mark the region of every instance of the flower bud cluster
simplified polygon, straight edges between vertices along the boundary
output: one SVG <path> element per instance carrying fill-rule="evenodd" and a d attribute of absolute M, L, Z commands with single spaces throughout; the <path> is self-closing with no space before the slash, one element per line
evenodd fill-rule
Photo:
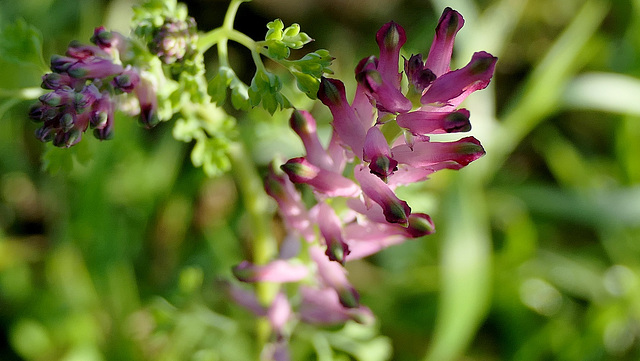
<path fill-rule="evenodd" d="M 156 55 L 166 64 L 170 64 L 182 61 L 187 58 L 193 57 L 196 53 L 197 31 L 195 20 L 191 17 L 188 17 L 184 20 L 166 19 L 162 26 L 156 30 L 152 41 L 149 45 L 149 50 Z"/>
<path fill-rule="evenodd" d="M 114 112 L 116 108 L 119 94 L 135 94 L 139 100 L 141 121 L 145 126 L 150 127 L 157 123 L 155 93 L 148 81 L 144 81 L 140 70 L 130 64 L 124 65 L 120 55 L 126 53 L 129 41 L 122 34 L 107 31 L 103 27 L 95 28 L 94 34 L 91 39 L 94 45 L 86 45 L 73 41 L 68 47 L 65 55 L 52 55 L 50 68 L 52 72 L 42 76 L 42 88 L 52 91 L 41 96 L 30 112 L 30 119 L 43 124 L 36 132 L 37 138 L 44 142 L 51 141 L 57 147 L 69 147 L 80 141 L 84 132 L 91 128 L 95 137 L 101 140 L 110 139 L 113 135 Z"/>
<path fill-rule="evenodd" d="M 317 97 L 331 110 L 333 134 L 327 146 L 323 146 L 318 137 L 315 120 L 308 111 L 295 110 L 289 122 L 302 141 L 306 151 L 306 156 L 290 159 L 281 168 L 285 174 L 271 173 L 265 182 L 267 192 L 278 204 L 280 213 L 291 236 L 306 240 L 309 255 L 299 256 L 314 261 L 305 269 L 288 253 L 286 242 L 281 249 L 282 258 L 265 265 L 253 265 L 246 262 L 235 268 L 236 275 L 241 281 L 306 282 L 300 289 L 302 295 L 297 316 L 300 320 L 312 323 L 340 323 L 349 320 L 362 321 L 372 318 L 369 310 L 359 303 L 358 294 L 348 282 L 344 263 L 369 256 L 389 246 L 433 233 L 435 228 L 428 214 L 413 211 L 406 201 L 399 199 L 395 192 L 397 186 L 421 181 L 440 169 L 460 169 L 485 154 L 484 149 L 475 137 L 467 137 L 451 142 L 435 142 L 430 139 L 431 134 L 470 131 L 469 111 L 458 107 L 469 94 L 486 87 L 492 76 L 497 58 L 485 52 L 475 53 L 467 66 L 457 70 L 449 70 L 455 35 L 464 23 L 462 15 L 447 7 L 438 23 L 436 34 L 426 61 L 418 54 L 404 60 L 404 74 L 407 78 L 408 90 L 401 87 L 403 74 L 400 70 L 400 49 L 406 41 L 405 29 L 393 22 L 385 24 L 375 35 L 381 54 L 363 59 L 356 67 L 355 76 L 358 84 L 352 103 L 347 101 L 344 83 L 336 79 L 322 78 Z M 310 186 L 315 196 L 315 204 L 308 209 L 296 189 L 295 184 Z"/>

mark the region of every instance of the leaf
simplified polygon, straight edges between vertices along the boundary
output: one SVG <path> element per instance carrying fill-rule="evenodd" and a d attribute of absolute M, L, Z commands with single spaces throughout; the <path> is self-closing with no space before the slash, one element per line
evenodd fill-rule
<path fill-rule="evenodd" d="M 0 33 L 0 59 L 17 64 L 30 64 L 39 67 L 46 66 L 42 56 L 42 35 L 36 28 L 28 24 L 22 19 L 18 19 L 15 23 L 5 26 Z"/>
<path fill-rule="evenodd" d="M 221 66 L 218 72 L 214 78 L 209 82 L 208 88 L 208 92 L 211 97 L 213 102 L 220 106 L 224 105 L 226 98 L 227 93 L 227 89 L 231 83 L 235 75 L 232 69 L 228 67 Z"/>
<path fill-rule="evenodd" d="M 320 49 L 315 52 L 310 53 L 298 60 L 291 61 L 291 65 L 293 66 L 301 72 L 319 78 L 325 74 L 333 74 L 333 72 L 330 68 L 332 62 L 334 58 L 330 55 L 328 51 L 324 49 Z"/>
<path fill-rule="evenodd" d="M 322 49 L 306 55 L 302 58 L 294 61 L 290 61 L 291 71 L 297 81 L 298 88 L 307 95 L 310 99 L 316 99 L 321 77 L 325 74 L 331 74 L 334 72 L 329 68 L 333 59 L 327 50 Z"/>
<path fill-rule="evenodd" d="M 300 26 L 295 23 L 285 29 L 283 22 L 279 19 L 277 19 L 267 24 L 268 31 L 265 37 L 265 41 L 263 43 L 267 48 L 267 56 L 273 59 L 280 60 L 288 58 L 290 54 L 290 49 L 299 49 L 312 40 L 306 33 L 300 31 Z"/>
<path fill-rule="evenodd" d="M 291 104 L 289 101 L 280 91 L 282 87 L 282 83 L 279 77 L 271 73 L 260 70 L 258 70 L 252 80 L 251 86 L 248 90 L 251 105 L 254 106 L 260 105 L 272 115 L 276 110 L 281 109 L 290 108 Z"/>
<path fill-rule="evenodd" d="M 226 139 L 215 137 L 200 137 L 197 140 L 191 154 L 192 163 L 197 167 L 202 167 L 205 172 L 208 176 L 217 176 L 229 170 L 231 166 L 227 151 L 229 145 Z"/>

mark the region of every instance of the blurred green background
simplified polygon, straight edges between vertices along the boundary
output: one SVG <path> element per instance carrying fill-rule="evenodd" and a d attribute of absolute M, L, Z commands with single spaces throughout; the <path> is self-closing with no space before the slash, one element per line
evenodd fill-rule
<path fill-rule="evenodd" d="M 467 23 L 459 34 L 454 54 L 455 67 L 463 66 L 475 51 L 485 50 L 500 57 L 491 87 L 471 95 L 465 104 L 472 112 L 473 134 L 483 142 L 488 154 L 460 172 L 444 171 L 428 181 L 398 190 L 414 209 L 432 214 L 438 233 L 397 246 L 368 259 L 349 264 L 350 277 L 379 320 L 374 329 L 315 329 L 300 327 L 292 339 L 294 360 L 422 360 L 430 361 L 541 360 L 640 360 L 640 1 L 636 0 L 393 0 L 336 0 L 276 1 L 262 0 L 242 5 L 235 26 L 255 39 L 263 38 L 267 22 L 279 16 L 287 24 L 296 22 L 317 41 L 310 47 L 329 49 L 336 58 L 333 68 L 353 92 L 353 69 L 360 58 L 377 53 L 375 30 L 392 19 L 404 26 L 409 37 L 403 55 L 428 51 L 437 19 L 445 5 L 461 11 Z M 230 267 L 248 257 L 247 221 L 232 175 L 209 179 L 189 162 L 190 145 L 173 140 L 169 122 L 147 132 L 122 115 L 117 119 L 115 140 L 102 143 L 88 137 L 71 150 L 51 152 L 42 160 L 45 147 L 32 136 L 36 126 L 25 117 L 31 102 L 15 98 L 22 88 L 39 87 L 42 69 L 0 58 L 0 322 L 0 360 L 256 360 L 252 316 L 226 300 L 219 281 L 230 278 Z M 72 38 L 87 42 L 95 26 L 128 31 L 131 0 L 0 0 L 0 29 L 21 18 L 42 32 L 45 59 L 62 52 Z M 238 115 L 241 129 L 258 164 L 299 153 L 302 147 L 287 126 L 287 111 L 270 119 L 258 110 Z M 227 1 L 194 0 L 186 3 L 203 31 L 221 25 Z M 233 67 L 248 81 L 253 71 L 244 50 L 232 47 Z M 316 103 L 312 110 L 326 127 L 330 114 Z M 46 162 L 57 172 L 42 171 Z"/>

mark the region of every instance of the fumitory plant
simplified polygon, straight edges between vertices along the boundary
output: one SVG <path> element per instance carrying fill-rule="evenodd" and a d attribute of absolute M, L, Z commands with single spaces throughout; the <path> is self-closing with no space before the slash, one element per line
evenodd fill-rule
<path fill-rule="evenodd" d="M 459 170 L 486 153 L 478 139 L 466 136 L 454 141 L 432 141 L 432 134 L 467 132 L 471 129 L 469 110 L 459 107 L 468 95 L 489 85 L 497 58 L 485 52 L 476 52 L 466 66 L 456 70 L 449 69 L 455 37 L 464 24 L 463 16 L 451 8 L 444 9 L 425 60 L 422 55 L 400 56 L 407 37 L 403 28 L 393 21 L 383 25 L 375 36 L 380 54 L 362 59 L 355 68 L 355 95 L 348 101 L 344 81 L 332 77 L 330 53 L 320 49 L 295 59 L 291 51 L 300 49 L 313 40 L 295 24 L 287 26 L 279 19 L 268 23 L 265 39 L 257 41 L 234 29 L 234 18 L 243 0 L 232 0 L 221 27 L 202 33 L 184 5 L 171 1 L 152 0 L 135 9 L 131 33 L 124 34 L 98 26 L 87 43 L 71 42 L 63 55 L 52 56 L 49 71 L 41 78 L 44 91 L 28 116 L 40 126 L 35 130 L 36 138 L 64 149 L 78 144 L 90 129 L 96 138 L 106 141 L 117 135 L 116 111 L 135 116 L 143 127 L 152 128 L 161 122 L 172 121 L 174 138 L 194 143 L 190 160 L 211 176 L 234 172 L 247 209 L 252 215 L 253 228 L 250 259 L 232 268 L 235 279 L 219 283 L 235 302 L 259 317 L 257 334 L 263 359 L 290 360 L 288 344 L 300 324 L 331 326 L 353 321 L 367 325 L 375 320 L 371 310 L 361 303 L 357 292 L 347 277 L 346 263 L 375 254 L 392 245 L 431 234 L 436 230 L 430 215 L 415 211 L 394 192 L 398 186 L 424 181 L 433 173 L 443 169 Z M 290 112 L 290 126 L 304 145 L 305 154 L 280 164 L 274 159 L 261 182 L 259 172 L 246 153 L 231 107 L 240 113 L 261 106 L 271 115 L 282 110 Z M 299 92 L 327 107 L 332 116 L 330 140 L 320 139 L 315 118 L 307 109 L 296 108 L 282 90 L 292 86 L 265 65 L 265 59 L 291 73 Z M 256 70 L 249 85 L 237 76 L 229 60 L 228 41 L 237 42 L 249 50 Z M 276 202 L 284 228 L 285 237 L 278 241 L 271 230 L 269 208 L 263 205 L 266 194 Z M 218 67 L 210 80 L 205 75 L 204 53 L 216 46 Z"/>

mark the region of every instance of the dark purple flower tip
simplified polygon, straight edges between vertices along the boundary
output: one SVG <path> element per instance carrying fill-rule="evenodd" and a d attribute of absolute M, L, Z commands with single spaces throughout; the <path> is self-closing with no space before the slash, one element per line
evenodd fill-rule
<path fill-rule="evenodd" d="M 35 134 L 36 138 L 43 142 L 47 142 L 52 141 L 55 135 L 55 131 L 50 127 L 44 126 L 37 129 L 36 128 Z"/>
<path fill-rule="evenodd" d="M 73 105 L 75 110 L 77 114 L 81 114 L 92 107 L 95 102 L 102 96 L 97 87 L 93 84 L 85 86 L 80 92 L 74 94 L 73 101 Z"/>
<path fill-rule="evenodd" d="M 156 109 L 154 104 L 141 104 L 140 114 L 139 121 L 145 128 L 149 129 L 155 127 L 160 121 L 160 120 L 157 114 Z"/>
<path fill-rule="evenodd" d="M 72 89 L 67 87 L 63 87 L 56 90 L 52 92 L 47 93 L 37 98 L 44 104 L 51 107 L 57 107 L 67 103 L 71 101 L 74 96 L 74 93 Z"/>
<path fill-rule="evenodd" d="M 41 87 L 45 89 L 55 90 L 63 86 L 73 87 L 74 81 L 68 74 L 64 73 L 48 73 L 42 76 L 42 80 Z"/>
<path fill-rule="evenodd" d="M 277 175 L 271 170 L 267 175 L 264 180 L 264 188 L 267 194 L 276 200 L 281 199 L 286 196 L 286 192 L 283 178 Z"/>
<path fill-rule="evenodd" d="M 90 125 L 92 128 L 103 129 L 107 123 L 109 116 L 108 112 L 106 111 L 100 110 L 96 110 L 91 114 L 90 121 Z"/>
<path fill-rule="evenodd" d="M 406 42 L 406 34 L 403 28 L 398 24 L 392 21 L 382 26 L 378 31 L 376 35 L 376 40 L 381 50 L 394 51 L 399 48 L 403 46 Z"/>
<path fill-rule="evenodd" d="M 443 128 L 447 133 L 460 132 L 467 132 L 471 130 L 471 124 L 469 118 L 470 114 L 467 109 L 460 109 L 448 114 L 444 118 L 445 122 Z"/>
<path fill-rule="evenodd" d="M 114 39 L 113 33 L 107 30 L 102 26 L 95 28 L 94 33 L 90 40 L 90 41 L 98 46 L 103 49 L 111 47 Z"/>
<path fill-rule="evenodd" d="M 297 183 L 306 183 L 316 177 L 320 171 L 319 168 L 309 163 L 305 158 L 301 157 L 297 157 L 289 160 L 284 164 L 280 168 L 288 175 L 292 182 Z"/>
<path fill-rule="evenodd" d="M 112 85 L 118 92 L 131 93 L 140 82 L 140 76 L 135 70 L 131 69 L 125 69 L 122 73 L 114 77 L 112 81 Z"/>
<path fill-rule="evenodd" d="M 50 67 L 53 72 L 60 73 L 66 72 L 70 66 L 79 61 L 77 59 L 70 57 L 54 54 L 51 58 L 50 63 Z"/>
<path fill-rule="evenodd" d="M 325 252 L 326 256 L 332 261 L 340 263 L 344 265 L 346 258 L 350 253 L 349 246 L 340 239 L 332 238 L 326 239 L 325 237 L 325 241 L 327 245 L 327 248 Z"/>
<path fill-rule="evenodd" d="M 356 77 L 362 72 L 366 70 L 373 70 L 377 69 L 378 65 L 378 58 L 373 55 L 362 59 L 357 65 L 355 69 L 355 70 Z"/>
<path fill-rule="evenodd" d="M 412 55 L 408 60 L 406 58 L 404 64 L 405 72 L 410 83 L 414 88 L 416 92 L 420 93 L 432 83 L 436 79 L 436 75 L 429 69 L 425 68 L 422 58 L 421 53 L 416 55 Z"/>
<path fill-rule="evenodd" d="M 322 77 L 320 82 L 319 89 L 317 95 L 323 104 L 329 107 L 341 106 L 347 102 L 346 97 L 345 87 L 343 83 L 339 80 Z"/>
<path fill-rule="evenodd" d="M 455 36 L 457 32 L 461 29 L 464 24 L 464 20 L 462 16 L 456 11 L 449 7 L 446 7 L 443 11 L 442 15 L 436 28 L 436 33 L 440 35 L 444 35 L 445 38 L 449 39 Z"/>
<path fill-rule="evenodd" d="M 100 48 L 96 46 L 83 44 L 75 40 L 73 40 L 69 45 L 66 52 L 67 56 L 81 60 L 83 60 L 94 57 L 108 57 L 108 54 Z"/>
<path fill-rule="evenodd" d="M 308 111 L 294 110 L 290 119 L 290 125 L 293 130 L 302 138 L 316 132 L 316 123 L 314 118 Z"/>
<path fill-rule="evenodd" d="M 484 149 L 479 140 L 474 137 L 465 137 L 456 142 L 455 152 L 461 156 L 455 161 L 464 167 L 473 161 L 474 161 L 485 155 L 486 153 Z"/>
<path fill-rule="evenodd" d="M 98 129 L 94 129 L 93 132 L 94 137 L 100 140 L 108 140 L 112 139 L 114 135 L 113 128 L 109 126 L 106 127 Z"/>
<path fill-rule="evenodd" d="M 77 128 L 73 127 L 69 131 L 63 132 L 65 131 L 58 131 L 52 141 L 53 145 L 57 147 L 61 147 L 68 148 L 76 144 L 81 140 L 82 136 L 82 132 Z"/>
<path fill-rule="evenodd" d="M 33 104 L 30 106 L 29 113 L 29 118 L 35 122 L 41 122 L 44 120 L 43 117 L 45 110 L 45 106 L 40 102 Z"/>
<path fill-rule="evenodd" d="M 407 224 L 408 220 L 411 210 L 407 203 L 403 200 L 399 200 L 399 202 L 389 202 L 383 205 L 382 206 L 386 221 L 390 223 Z"/>
<path fill-rule="evenodd" d="M 232 272 L 234 276 L 237 279 L 242 282 L 256 282 L 256 270 L 254 265 L 247 261 L 243 261 L 237 265 L 232 268 Z"/>
<path fill-rule="evenodd" d="M 123 66 L 113 63 L 110 59 L 94 58 L 86 62 L 78 62 L 68 67 L 67 72 L 71 77 L 80 79 L 99 78 L 104 78 L 121 73 L 123 70 Z"/>
<path fill-rule="evenodd" d="M 406 231 L 411 237 L 416 238 L 434 233 L 435 231 L 435 227 L 431 218 L 429 215 L 422 213 L 412 213 L 408 219 L 408 224 L 406 228 Z"/>
<path fill-rule="evenodd" d="M 70 113 L 65 113 L 60 117 L 59 122 L 59 127 L 65 132 L 67 132 L 71 130 L 74 126 L 76 121 L 76 117 Z"/>
<path fill-rule="evenodd" d="M 385 155 L 378 155 L 373 157 L 369 165 L 369 168 L 371 172 L 379 177 L 386 182 L 388 177 L 396 171 L 398 170 L 398 162 L 391 158 Z"/>
<path fill-rule="evenodd" d="M 348 287 L 336 291 L 338 294 L 340 304 L 346 308 L 350 308 L 351 309 L 360 307 L 359 299 L 360 299 L 359 293 L 352 287 Z"/>

